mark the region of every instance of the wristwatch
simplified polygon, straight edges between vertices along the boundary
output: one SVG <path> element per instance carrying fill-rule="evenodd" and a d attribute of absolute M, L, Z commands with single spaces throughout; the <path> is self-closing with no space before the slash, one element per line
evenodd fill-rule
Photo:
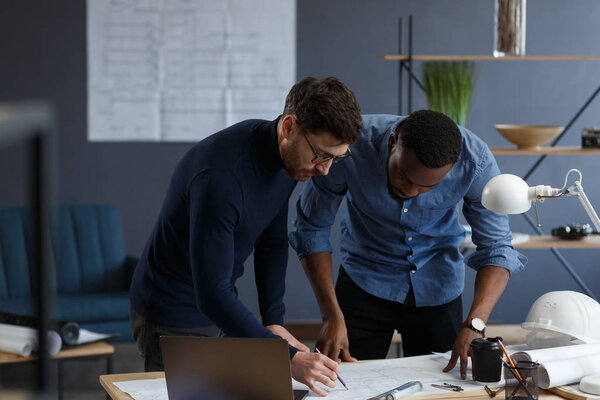
<path fill-rule="evenodd" d="M 463 326 L 467 327 L 472 330 L 485 336 L 485 330 L 486 326 L 485 322 L 481 319 L 476 317 L 464 322 Z"/>

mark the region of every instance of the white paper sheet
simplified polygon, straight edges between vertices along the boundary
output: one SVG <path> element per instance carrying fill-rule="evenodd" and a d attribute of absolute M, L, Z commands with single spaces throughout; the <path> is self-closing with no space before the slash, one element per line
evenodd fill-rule
<path fill-rule="evenodd" d="M 94 141 L 197 141 L 243 119 L 254 118 L 273 119 L 282 112 L 287 92 L 295 81 L 296 25 L 296 0 L 149 0 L 134 2 L 87 0 L 88 54 L 88 138 Z"/>
<path fill-rule="evenodd" d="M 115 337 L 115 334 L 109 334 L 92 332 L 88 330 L 80 328 L 79 333 L 78 339 L 76 344 L 79 345 L 98 341 L 110 338 Z"/>
<path fill-rule="evenodd" d="M 130 395 L 135 400 L 168 400 L 168 393 L 165 378 L 158 378 L 156 379 L 151 379 L 115 382 L 112 383 L 120 389 L 120 390 Z"/>

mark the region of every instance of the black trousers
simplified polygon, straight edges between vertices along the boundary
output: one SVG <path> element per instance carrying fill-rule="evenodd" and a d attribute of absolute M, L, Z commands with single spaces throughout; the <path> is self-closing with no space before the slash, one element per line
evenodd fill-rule
<path fill-rule="evenodd" d="M 137 343 L 138 353 L 144 358 L 145 368 L 145 372 L 158 371 L 164 371 L 162 354 L 160 346 L 160 336 L 189 336 L 212 337 L 223 337 L 223 332 L 215 325 L 196 328 L 178 328 L 158 326 L 146 321 L 130 306 L 130 320 L 133 336 Z"/>
<path fill-rule="evenodd" d="M 461 296 L 450 302 L 439 306 L 416 307 L 414 293 L 411 287 L 404 304 L 380 298 L 365 291 L 353 282 L 341 266 L 335 290 L 337 298 L 345 319 L 348 332 L 349 344 L 349 349 L 352 356 L 360 360 L 373 359 L 384 359 L 389 349 L 394 330 L 398 330 L 402 337 L 403 356 L 412 356 L 429 354 L 433 351 L 440 352 L 450 351 L 462 325 L 462 303 Z"/>

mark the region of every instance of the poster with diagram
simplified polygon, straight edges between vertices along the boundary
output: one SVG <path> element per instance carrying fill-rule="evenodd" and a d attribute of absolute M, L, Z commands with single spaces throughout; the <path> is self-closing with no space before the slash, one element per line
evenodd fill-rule
<path fill-rule="evenodd" d="M 87 0 L 88 92 L 88 140 L 96 141 L 198 141 L 234 123 L 251 118 L 273 119 L 282 112 L 286 94 L 295 81 L 296 47 L 296 0 Z"/>

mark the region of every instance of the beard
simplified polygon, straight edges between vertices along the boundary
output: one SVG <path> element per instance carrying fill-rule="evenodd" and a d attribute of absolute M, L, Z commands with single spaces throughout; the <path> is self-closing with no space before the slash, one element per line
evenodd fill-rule
<path fill-rule="evenodd" d="M 291 177 L 296 180 L 303 182 L 313 175 L 310 170 L 306 170 L 301 167 L 302 163 L 299 155 L 295 148 L 285 148 L 281 150 L 281 156 L 284 166 L 284 168 Z"/>

